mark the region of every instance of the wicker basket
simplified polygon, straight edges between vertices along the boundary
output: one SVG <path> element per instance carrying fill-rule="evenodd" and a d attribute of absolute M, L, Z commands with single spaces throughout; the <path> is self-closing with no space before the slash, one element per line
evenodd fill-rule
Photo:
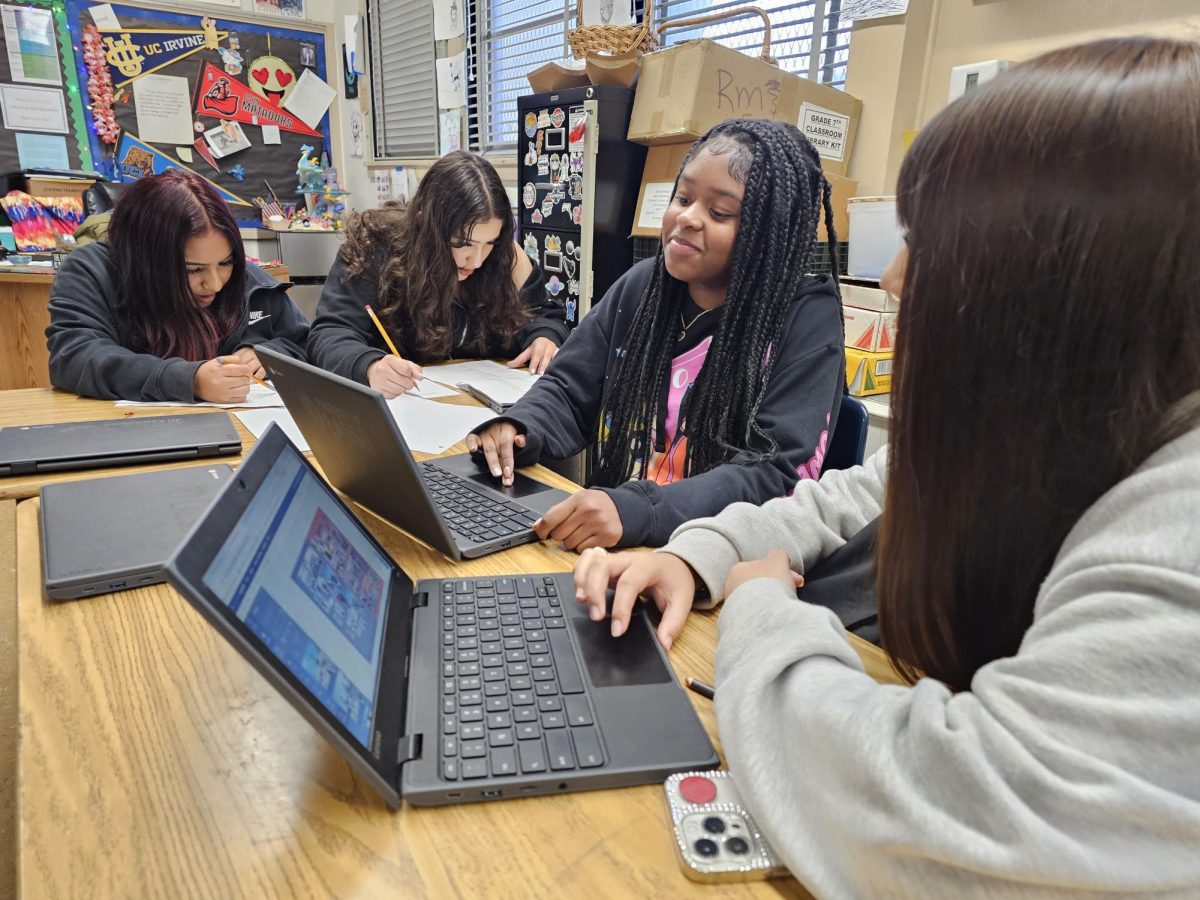
<path fill-rule="evenodd" d="M 575 59 L 586 59 L 589 55 L 600 53 L 619 55 L 637 51 L 645 54 L 658 48 L 658 38 L 652 27 L 652 3 L 647 3 L 642 25 L 582 25 L 568 32 L 567 39 Z M 577 21 L 582 21 L 583 3 L 579 0 L 577 7 Z"/>

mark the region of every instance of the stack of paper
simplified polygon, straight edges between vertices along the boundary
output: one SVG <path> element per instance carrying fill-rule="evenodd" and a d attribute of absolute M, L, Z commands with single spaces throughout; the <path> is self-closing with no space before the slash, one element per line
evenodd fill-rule
<path fill-rule="evenodd" d="M 455 384 L 466 389 L 495 408 L 500 407 L 506 408 L 517 402 L 536 382 L 537 376 L 531 375 L 527 369 L 515 369 L 490 361 L 482 360 L 425 368 L 426 379 L 432 379 L 445 384 Z"/>

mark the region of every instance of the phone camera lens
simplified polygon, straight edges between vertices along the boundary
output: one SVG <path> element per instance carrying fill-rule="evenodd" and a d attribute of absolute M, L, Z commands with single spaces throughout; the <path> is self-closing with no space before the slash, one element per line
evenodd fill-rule
<path fill-rule="evenodd" d="M 726 848 L 732 853 L 740 855 L 746 854 L 749 850 L 749 844 L 742 837 L 732 837 L 725 841 Z"/>
<path fill-rule="evenodd" d="M 721 818 L 714 816 L 709 816 L 703 820 L 703 826 L 706 831 L 712 834 L 722 834 L 726 829 L 725 823 Z"/>
<path fill-rule="evenodd" d="M 693 847 L 697 854 L 704 857 L 714 857 L 718 852 L 718 846 L 713 840 L 706 838 L 700 838 L 694 842 Z"/>

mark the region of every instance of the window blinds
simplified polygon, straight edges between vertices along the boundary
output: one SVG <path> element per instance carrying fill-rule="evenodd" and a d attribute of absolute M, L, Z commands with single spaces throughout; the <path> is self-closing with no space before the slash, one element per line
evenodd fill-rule
<path fill-rule="evenodd" d="M 438 129 L 435 51 L 433 32 L 433 7 L 429 0 L 368 0 L 368 19 L 374 140 L 375 156 L 383 158 L 429 158 L 438 156 Z"/>

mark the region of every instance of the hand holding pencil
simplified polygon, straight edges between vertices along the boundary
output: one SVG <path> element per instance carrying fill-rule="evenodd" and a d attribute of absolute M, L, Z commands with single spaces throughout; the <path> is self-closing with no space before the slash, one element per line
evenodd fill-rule
<path fill-rule="evenodd" d="M 368 382 L 371 387 L 379 391 L 389 400 L 410 390 L 420 391 L 418 382 L 424 377 L 420 366 L 410 361 L 403 359 L 370 305 L 366 305 L 366 310 L 393 355 L 374 361 L 367 369 Z"/>

